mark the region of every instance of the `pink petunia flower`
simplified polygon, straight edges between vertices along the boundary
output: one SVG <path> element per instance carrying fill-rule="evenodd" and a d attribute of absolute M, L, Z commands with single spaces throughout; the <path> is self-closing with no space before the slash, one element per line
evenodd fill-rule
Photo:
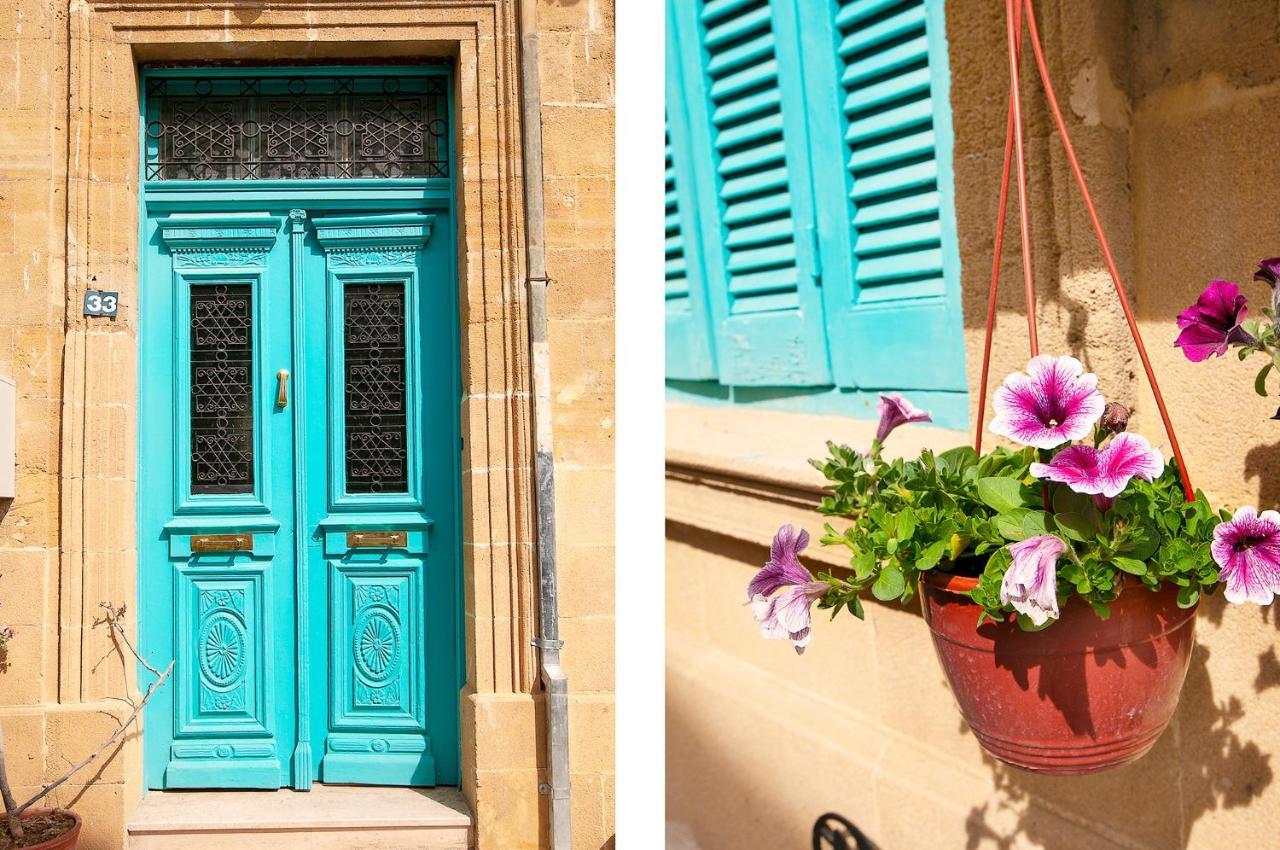
<path fill-rule="evenodd" d="M 1067 544 L 1056 536 L 1047 534 L 1036 536 L 1008 546 L 1013 561 L 1002 579 L 1000 598 L 1003 604 L 1011 604 L 1015 610 L 1027 616 L 1037 627 L 1059 616 L 1056 579 L 1056 566 L 1058 558 L 1066 551 Z"/>
<path fill-rule="evenodd" d="M 876 408 L 880 418 L 875 440 L 882 444 L 887 436 L 896 428 L 901 425 L 911 423 L 932 422 L 931 416 L 929 412 L 918 409 L 902 396 L 898 394 L 881 394 Z"/>
<path fill-rule="evenodd" d="M 1183 329 L 1173 344 L 1183 350 L 1184 355 L 1192 362 L 1200 362 L 1210 357 L 1224 355 L 1231 344 L 1248 344 L 1256 340 L 1240 326 L 1248 312 L 1246 298 L 1235 284 L 1224 280 L 1214 280 L 1199 296 L 1196 303 L 1178 315 L 1176 324 Z"/>
<path fill-rule="evenodd" d="M 1254 276 L 1254 280 L 1268 284 L 1272 289 L 1271 302 L 1273 314 L 1280 313 L 1280 257 L 1266 258 L 1259 261 L 1259 267 Z"/>
<path fill-rule="evenodd" d="M 1025 445 L 1048 449 L 1085 437 L 1104 411 L 1104 398 L 1097 390 L 1097 377 L 1091 373 L 1085 373 L 1083 365 L 1073 357 L 1040 355 L 1029 361 L 1026 373 L 1011 373 L 995 392 L 992 403 L 996 413 L 989 430 Z"/>
<path fill-rule="evenodd" d="M 1225 598 L 1234 604 L 1249 601 L 1264 605 L 1272 603 L 1274 594 L 1280 593 L 1280 513 L 1274 510 L 1266 510 L 1260 514 L 1251 506 L 1243 506 L 1237 510 L 1232 519 L 1221 523 L 1215 527 L 1211 551 L 1213 559 L 1220 566 L 1220 580 L 1226 584 Z"/>
<path fill-rule="evenodd" d="M 747 588 L 748 601 L 764 638 L 790 640 L 799 655 L 810 642 L 811 606 L 831 588 L 826 582 L 816 581 L 810 572 L 800 563 L 798 553 L 808 545 L 809 537 L 807 532 L 786 524 L 777 531 L 772 543 L 770 559 L 752 579 Z M 777 596 L 771 595 L 780 590 Z"/>
<path fill-rule="evenodd" d="M 1165 464 L 1163 456 L 1141 435 L 1126 432 L 1116 435 L 1102 450 L 1083 444 L 1070 446 L 1058 452 L 1049 463 L 1031 463 L 1029 472 L 1035 477 L 1066 484 L 1075 492 L 1113 499 L 1121 493 L 1134 476 L 1150 481 L 1163 472 Z"/>

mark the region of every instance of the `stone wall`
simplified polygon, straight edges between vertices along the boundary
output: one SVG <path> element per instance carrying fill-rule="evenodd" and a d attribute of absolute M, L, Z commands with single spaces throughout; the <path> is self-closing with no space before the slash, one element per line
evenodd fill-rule
<path fill-rule="evenodd" d="M 0 323 L 0 371 L 18 382 L 18 497 L 0 508 L 0 619 L 18 630 L 0 674 L 0 710 L 18 797 L 92 750 L 121 708 L 113 698 L 136 685 L 133 664 L 123 662 L 95 614 L 99 600 L 128 604 L 136 622 L 134 535 L 136 361 L 137 211 L 137 65 L 138 61 L 359 59 L 430 55 L 451 57 L 458 65 L 459 241 L 463 311 L 464 572 L 468 682 L 462 698 L 464 783 L 482 847 L 533 848 L 545 842 L 545 798 L 537 792 L 545 760 L 532 634 L 534 613 L 528 377 L 523 308 L 516 7 L 511 0 L 459 4 L 445 0 L 323 5 L 286 0 L 67 2 L 63 0 L 16 0 L 0 16 L 0 288 L 8 317 Z M 612 209 L 613 22 L 611 0 L 541 0 L 538 11 L 543 43 L 552 324 L 565 653 L 570 680 L 575 846 L 592 850 L 609 844 L 613 831 L 612 367 L 613 266 Z M 135 734 L 100 763 L 52 798 L 86 815 L 82 850 L 120 849 L 129 813 L 142 794 L 140 737 Z M 123 291 L 121 318 L 89 324 L 79 315 L 82 293 L 89 285 Z"/>
<path fill-rule="evenodd" d="M 672 848 L 807 847 L 813 820 L 828 810 L 848 815 L 885 848 L 1209 848 L 1265 845 L 1276 828 L 1275 746 L 1280 695 L 1274 612 L 1209 600 L 1198 621 L 1199 641 L 1176 718 L 1151 754 L 1136 764 L 1092 777 L 1053 780 L 1009 769 L 984 756 L 958 715 L 918 611 L 871 603 L 866 622 L 818 619 L 810 651 L 799 659 L 786 644 L 759 640 L 743 602 L 746 581 L 766 558 L 768 537 L 783 520 L 819 528 L 821 519 L 803 506 L 820 482 L 802 461 L 821 452 L 821 436 L 866 445 L 873 425 L 818 417 L 734 418 L 732 411 L 672 409 L 668 416 L 672 438 L 668 495 L 668 813 Z M 1041 0 L 1036 7 L 1056 89 L 1180 437 L 1193 480 L 1216 504 L 1276 507 L 1280 491 L 1280 431 L 1270 419 L 1278 403 L 1252 395 L 1253 368 L 1228 359 L 1193 365 L 1172 347 L 1175 317 L 1213 276 L 1235 280 L 1260 309 L 1269 290 L 1250 281 L 1256 259 L 1280 254 L 1280 232 L 1271 200 L 1280 170 L 1274 135 L 1280 68 L 1271 58 L 1280 30 L 1280 10 L 1263 0 L 1167 0 L 1140 2 Z M 1109 396 L 1137 404 L 1136 429 L 1169 447 L 1029 59 L 1022 65 L 1040 349 L 1082 358 Z M 978 0 L 949 0 L 947 7 L 956 144 L 957 202 L 970 385 L 976 397 L 1006 115 L 1008 72 L 1001 5 Z M 1015 200 L 1010 207 L 992 371 L 995 381 L 1026 363 L 1027 340 Z M 958 444 L 972 435 L 923 428 L 891 437 L 899 452 Z M 725 433 L 753 431 L 758 442 L 725 445 Z M 836 561 L 836 555 L 814 553 L 817 568 Z"/>

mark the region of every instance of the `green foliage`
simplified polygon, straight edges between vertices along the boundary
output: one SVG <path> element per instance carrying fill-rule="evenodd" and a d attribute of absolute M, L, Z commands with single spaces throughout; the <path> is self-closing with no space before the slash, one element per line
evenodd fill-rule
<path fill-rule="evenodd" d="M 1175 461 L 1153 483 L 1134 478 L 1109 509 L 1101 512 L 1091 497 L 1075 493 L 1064 485 L 1039 481 L 1029 474 L 1030 464 L 1038 459 L 1035 448 L 998 448 L 980 457 L 969 446 L 936 454 L 927 450 L 913 460 L 886 460 L 829 443 L 830 457 L 813 463 L 832 484 L 831 495 L 822 500 L 822 513 L 852 521 L 840 528 L 827 522 L 821 543 L 849 549 L 851 577 L 820 576 L 832 586 L 819 605 L 835 614 L 843 608 L 862 617 L 860 596 L 868 590 L 878 600 L 910 601 L 922 573 L 935 569 L 973 575 L 979 582 L 970 597 L 992 618 L 1006 619 L 1013 610 L 1000 602 L 1000 584 L 1011 560 L 1007 545 L 1032 537 L 1054 533 L 1069 545 L 1058 563 L 1058 598 L 1080 596 L 1103 618 L 1126 580 L 1155 589 L 1167 583 L 1179 586 L 1179 603 L 1188 607 L 1217 586 L 1218 572 L 1209 552 L 1213 529 L 1228 513 L 1215 513 L 1199 491 L 1195 502 L 1185 502 Z M 1034 628 L 1025 617 L 1017 618 L 1023 628 Z"/>

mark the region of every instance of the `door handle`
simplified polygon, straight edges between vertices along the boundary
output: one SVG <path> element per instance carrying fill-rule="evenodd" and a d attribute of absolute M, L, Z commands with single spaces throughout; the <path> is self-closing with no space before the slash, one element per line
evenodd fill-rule
<path fill-rule="evenodd" d="M 276 406 L 281 409 L 285 408 L 288 402 L 287 387 L 287 382 L 290 376 L 288 369 L 281 369 L 276 373 L 277 383 Z"/>

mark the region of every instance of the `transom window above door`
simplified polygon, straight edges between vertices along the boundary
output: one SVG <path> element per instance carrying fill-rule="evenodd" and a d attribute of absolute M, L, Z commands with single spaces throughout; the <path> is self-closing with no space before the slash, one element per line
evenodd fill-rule
<path fill-rule="evenodd" d="M 291 68 L 291 73 L 243 75 L 212 68 L 207 75 L 148 77 L 146 84 L 146 180 L 249 180 L 337 178 L 441 178 L 450 176 L 447 77 L 426 69 L 395 68 L 379 74 L 315 75 Z"/>

